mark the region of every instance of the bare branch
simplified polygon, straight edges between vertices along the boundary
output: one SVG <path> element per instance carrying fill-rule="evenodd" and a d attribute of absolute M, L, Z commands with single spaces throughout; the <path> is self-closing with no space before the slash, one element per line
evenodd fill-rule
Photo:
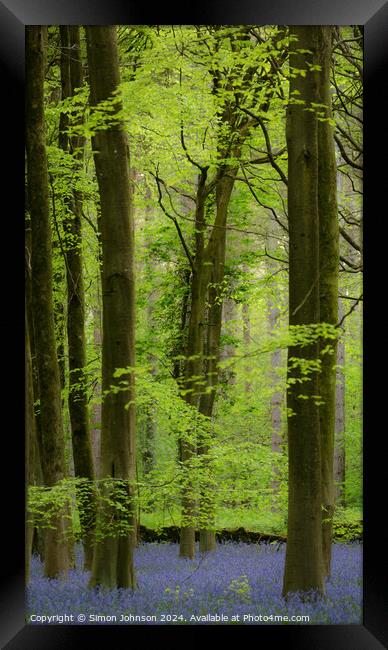
<path fill-rule="evenodd" d="M 336 325 L 335 327 L 337 328 L 341 327 L 341 326 L 344 321 L 355 309 L 359 302 L 363 300 L 363 294 L 361 294 L 361 296 L 357 299 L 356 299 L 354 303 L 350 309 L 341 319 Z"/>
<path fill-rule="evenodd" d="M 154 177 L 157 184 L 158 192 L 158 201 L 159 205 L 166 216 L 171 220 L 172 220 L 177 230 L 180 240 L 193 272 L 195 272 L 195 269 L 192 257 L 188 248 L 177 220 L 174 216 L 169 214 L 165 208 L 163 204 L 161 186 L 160 187 L 161 180 L 157 175 L 150 171 L 149 173 Z"/>
<path fill-rule="evenodd" d="M 336 142 L 341 153 L 343 160 L 352 167 L 361 171 L 363 171 L 363 166 L 359 164 L 354 161 L 348 156 L 342 143 L 340 139 L 335 135 L 334 136 L 335 142 Z"/>
<path fill-rule="evenodd" d="M 260 205 L 266 209 L 270 210 L 273 215 L 276 222 L 281 226 L 283 230 L 288 233 L 288 228 L 282 223 L 278 217 L 276 212 L 272 207 L 265 204 L 260 201 L 246 175 L 246 173 L 243 167 L 242 168 L 242 172 L 244 176 L 246 184 L 247 184 L 250 191 L 257 202 Z"/>
<path fill-rule="evenodd" d="M 361 252 L 361 248 L 352 238 L 342 227 L 339 227 L 339 231 L 340 233 L 343 237 L 353 248 L 359 252 Z"/>

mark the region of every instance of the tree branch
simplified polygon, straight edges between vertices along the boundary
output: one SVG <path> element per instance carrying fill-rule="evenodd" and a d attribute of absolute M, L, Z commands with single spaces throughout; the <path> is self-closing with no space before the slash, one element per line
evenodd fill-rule
<path fill-rule="evenodd" d="M 361 171 L 363 171 L 363 166 L 358 164 L 349 157 L 346 152 L 342 143 L 338 137 L 338 136 L 334 135 L 335 142 L 336 142 L 341 153 L 343 160 L 352 167 Z"/>
<path fill-rule="evenodd" d="M 359 302 L 363 300 L 363 294 L 361 294 L 361 296 L 357 299 L 356 299 L 354 303 L 350 309 L 341 319 L 335 326 L 337 328 L 341 327 L 341 326 L 345 319 L 346 318 L 351 314 L 359 303 Z"/>
<path fill-rule="evenodd" d="M 361 248 L 352 238 L 342 227 L 339 227 L 339 231 L 340 233 L 343 237 L 353 248 L 359 252 L 361 252 Z"/>
<path fill-rule="evenodd" d="M 163 205 L 161 188 L 160 184 L 161 180 L 157 175 L 150 171 L 149 173 L 153 176 L 157 184 L 158 192 L 158 201 L 159 205 L 164 213 L 169 219 L 173 221 L 177 231 L 184 250 L 193 272 L 194 274 L 195 269 L 192 257 L 188 248 L 177 220 L 174 216 L 169 214 Z"/>

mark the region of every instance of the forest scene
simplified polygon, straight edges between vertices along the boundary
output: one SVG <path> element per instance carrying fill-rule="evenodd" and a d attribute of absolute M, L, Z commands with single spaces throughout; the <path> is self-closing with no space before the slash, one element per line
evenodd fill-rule
<path fill-rule="evenodd" d="M 360 624 L 362 620 L 362 312 L 363 28 L 359 26 L 194 25 L 42 26 L 26 26 L 25 271 L 26 622 L 33 624 L 199 625 L 204 624 Z"/>

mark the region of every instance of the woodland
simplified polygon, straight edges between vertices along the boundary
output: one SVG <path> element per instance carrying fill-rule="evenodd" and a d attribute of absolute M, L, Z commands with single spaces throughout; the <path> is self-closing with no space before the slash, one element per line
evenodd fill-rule
<path fill-rule="evenodd" d="M 48 26 L 26 26 L 26 132 L 25 145 L 26 584 L 29 621 L 54 623 L 66 612 L 76 624 L 79 611 L 89 623 L 301 623 L 301 613 L 315 623 L 359 623 L 361 619 L 362 519 L 362 173 L 363 29 L 358 26 L 168 25 Z"/>

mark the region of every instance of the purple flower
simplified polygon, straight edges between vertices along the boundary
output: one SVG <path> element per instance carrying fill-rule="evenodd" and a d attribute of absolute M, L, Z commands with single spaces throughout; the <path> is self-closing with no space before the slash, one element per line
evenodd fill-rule
<path fill-rule="evenodd" d="M 30 615 L 52 617 L 67 615 L 73 617 L 70 623 L 79 624 L 78 615 L 86 617 L 83 622 L 101 624 L 232 624 L 362 624 L 362 544 L 336 544 L 333 548 L 332 574 L 326 585 L 326 598 L 311 602 L 303 602 L 297 593 L 286 602 L 281 595 L 285 556 L 285 546 L 234 543 L 218 544 L 215 552 L 192 560 L 180 559 L 176 544 L 153 543 L 140 545 L 135 554 L 138 588 L 135 592 L 125 589 L 106 590 L 88 589 L 89 573 L 82 571 L 82 550 L 77 548 L 77 568 L 69 572 L 67 580 L 51 580 L 44 577 L 42 564 L 36 556 L 32 558 L 30 583 L 27 590 L 27 619 L 32 623 L 59 623 L 57 618 L 30 619 Z M 310 616 L 309 620 L 285 620 L 284 616 Z"/>

